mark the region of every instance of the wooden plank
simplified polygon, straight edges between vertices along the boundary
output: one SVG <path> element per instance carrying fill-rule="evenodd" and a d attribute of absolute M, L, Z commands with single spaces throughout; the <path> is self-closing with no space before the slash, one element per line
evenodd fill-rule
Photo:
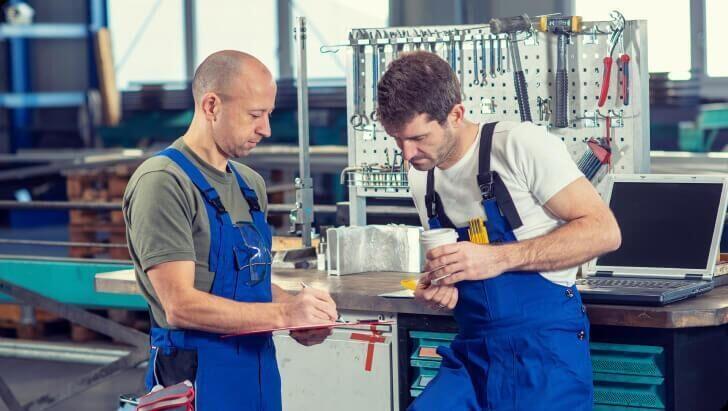
<path fill-rule="evenodd" d="M 302 240 L 300 237 L 290 236 L 273 236 L 272 247 L 272 251 L 288 250 L 302 248 Z M 315 247 L 317 246 L 319 241 L 317 238 L 312 241 L 312 246 Z"/>
<path fill-rule="evenodd" d="M 104 125 L 109 126 L 114 126 L 118 124 L 121 118 L 121 101 L 120 94 L 117 88 L 115 74 L 111 40 L 110 34 L 108 28 L 101 28 L 94 34 L 94 51 L 98 78 L 102 104 L 102 116 Z"/>

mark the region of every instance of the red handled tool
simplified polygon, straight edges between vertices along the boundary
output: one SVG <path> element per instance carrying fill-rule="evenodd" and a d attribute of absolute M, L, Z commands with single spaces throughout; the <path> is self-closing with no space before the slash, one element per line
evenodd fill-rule
<path fill-rule="evenodd" d="M 612 25 L 612 32 L 608 40 L 609 48 L 609 53 L 603 60 L 604 65 L 603 70 L 603 79 L 601 85 L 601 90 L 598 102 L 598 107 L 603 107 L 606 101 L 609 90 L 612 64 L 614 51 L 624 31 L 625 21 L 624 17 L 618 11 L 613 11 L 612 15 L 615 21 Z"/>

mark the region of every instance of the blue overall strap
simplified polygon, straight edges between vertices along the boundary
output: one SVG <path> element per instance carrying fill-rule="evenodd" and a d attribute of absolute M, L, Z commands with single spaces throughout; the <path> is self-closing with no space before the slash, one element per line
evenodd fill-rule
<path fill-rule="evenodd" d="M 244 179 L 231 163 L 230 168 L 235 175 L 239 186 L 247 203 L 248 203 L 251 216 L 254 224 L 259 225 L 267 226 L 264 213 L 261 209 L 256 192 L 248 186 Z"/>
<path fill-rule="evenodd" d="M 216 250 L 220 253 L 221 230 L 221 223 L 233 225 L 230 217 L 223 205 L 220 197 L 216 190 L 212 187 L 196 166 L 183 154 L 178 150 L 172 147 L 170 147 L 157 154 L 170 158 L 183 170 L 200 192 L 206 203 L 208 214 L 213 211 L 220 224 L 210 224 L 210 232 L 211 250 Z M 215 272 L 218 258 L 210 252 L 209 265 L 210 271 Z M 212 215 L 208 216 L 212 219 Z"/>
<path fill-rule="evenodd" d="M 485 206 L 485 200 L 487 200 L 495 198 L 498 206 L 510 225 L 510 229 L 517 229 L 523 225 L 520 216 L 510 195 L 504 183 L 496 171 L 491 170 L 491 155 L 494 130 L 497 122 L 491 122 L 484 125 L 481 132 L 479 151 L 479 164 L 477 180 Z"/>
<path fill-rule="evenodd" d="M 435 191 L 434 168 L 429 170 L 428 169 L 426 188 L 425 202 L 429 228 L 432 229 L 447 227 L 445 228 L 455 228 L 455 226 L 446 214 L 439 194 Z"/>

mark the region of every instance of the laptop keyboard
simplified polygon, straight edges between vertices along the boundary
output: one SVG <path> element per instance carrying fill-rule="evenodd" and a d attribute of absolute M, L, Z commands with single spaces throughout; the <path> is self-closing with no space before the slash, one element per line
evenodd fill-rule
<path fill-rule="evenodd" d="M 594 287 L 609 287 L 632 288 L 670 289 L 678 288 L 692 283 L 684 280 L 662 280 L 656 279 L 652 280 L 648 279 L 630 279 L 608 278 L 590 278 L 586 279 L 581 279 L 577 280 L 577 284 L 582 285 L 586 285 Z"/>

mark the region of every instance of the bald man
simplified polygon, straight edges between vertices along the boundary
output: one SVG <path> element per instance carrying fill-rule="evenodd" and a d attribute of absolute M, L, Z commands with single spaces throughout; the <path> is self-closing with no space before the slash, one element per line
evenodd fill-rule
<path fill-rule="evenodd" d="M 249 167 L 231 160 L 248 155 L 262 140 L 271 134 L 269 118 L 274 108 L 276 84 L 269 70 L 255 57 L 236 51 L 220 51 L 203 60 L 195 74 L 192 87 L 195 105 L 194 116 L 187 132 L 164 151 L 144 162 L 132 176 L 125 192 L 123 204 L 129 247 L 138 283 L 150 307 L 152 320 L 150 361 L 146 379 L 147 390 L 156 385 L 169 386 L 188 379 L 195 384 L 197 410 L 281 410 L 281 386 L 271 334 L 226 338 L 220 336 L 252 330 L 333 322 L 337 317 L 336 305 L 327 292 L 308 287 L 293 297 L 271 283 L 271 233 L 266 221 L 266 192 L 264 179 Z M 327 333 L 297 333 L 292 336 L 305 345 L 319 343 Z"/>

